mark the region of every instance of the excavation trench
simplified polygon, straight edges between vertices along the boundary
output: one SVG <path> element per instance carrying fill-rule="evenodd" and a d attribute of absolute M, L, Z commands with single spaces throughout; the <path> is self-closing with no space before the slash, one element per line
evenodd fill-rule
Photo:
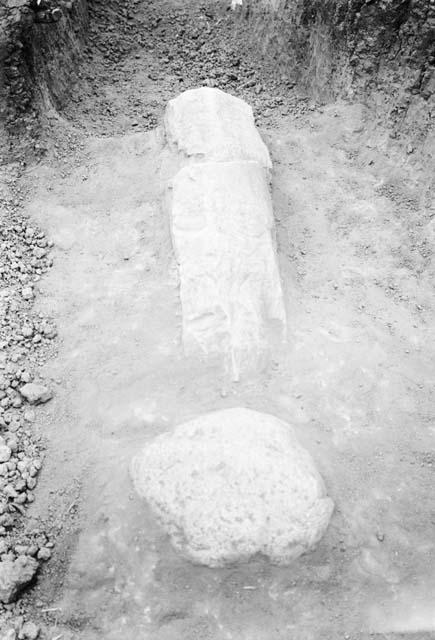
<path fill-rule="evenodd" d="M 41 135 L 35 151 L 39 161 L 27 167 L 22 180 L 30 191 L 25 213 L 54 239 L 54 266 L 37 284 L 37 309 L 56 318 L 60 351 L 41 371 L 54 390 L 54 399 L 38 412 L 37 424 L 48 441 L 47 453 L 28 527 L 44 521 L 57 533 L 55 552 L 26 599 L 26 611 L 42 624 L 48 638 L 113 639 L 236 638 L 240 639 L 368 637 L 372 634 L 416 633 L 428 639 L 435 628 L 428 598 L 435 586 L 432 488 L 433 480 L 433 270 L 431 258 L 434 235 L 431 205 L 432 178 L 429 164 L 422 168 L 417 158 L 428 157 L 427 115 L 423 81 L 406 118 L 391 119 L 394 139 L 383 121 L 374 122 L 373 113 L 387 114 L 389 102 L 372 111 L 370 104 L 340 102 L 338 71 L 334 76 L 334 95 L 320 97 L 294 86 L 295 78 L 276 81 L 267 64 L 261 71 L 253 52 L 241 56 L 248 39 L 235 40 L 203 10 L 192 9 L 195 20 L 176 4 L 126 7 L 90 2 L 92 46 L 80 64 L 79 91 L 43 92 L 50 117 L 42 128 L 37 115 L 29 116 Z M 179 280 L 163 191 L 174 167 L 160 123 L 165 105 L 182 90 L 211 83 L 252 103 L 273 162 L 272 191 L 279 268 L 287 316 L 287 344 L 260 371 L 233 382 L 213 360 L 183 353 Z M 128 463 L 145 441 L 200 413 L 239 405 L 275 415 L 291 423 L 321 471 L 337 509 L 319 548 L 287 568 L 274 567 L 262 559 L 220 570 L 194 566 L 175 553 L 128 478 Z M 246 33 L 241 13 L 234 21 L 240 35 Z M 55 52 L 57 39 L 51 36 L 44 41 Z M 417 152 L 403 153 L 409 143 Z"/>

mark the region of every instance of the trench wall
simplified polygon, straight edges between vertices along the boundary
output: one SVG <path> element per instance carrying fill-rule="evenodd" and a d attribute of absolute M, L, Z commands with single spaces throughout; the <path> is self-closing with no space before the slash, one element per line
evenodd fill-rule
<path fill-rule="evenodd" d="M 80 62 L 88 25 L 87 0 L 71 0 L 63 11 L 62 17 L 58 22 L 46 24 L 35 22 L 35 13 L 31 8 L 29 0 L 4 0 L 0 5 L 0 132 L 4 132 L 0 139 L 0 152 L 4 159 L 8 159 L 8 152 L 13 149 L 15 155 L 21 146 L 38 139 L 41 125 L 41 116 L 52 106 L 59 110 L 71 94 L 74 84 L 80 73 Z"/>
<path fill-rule="evenodd" d="M 275 73 L 292 85 L 298 85 L 316 100 L 327 103 L 339 98 L 365 102 L 371 111 L 373 128 L 384 127 L 388 138 L 400 140 L 404 149 L 412 145 L 428 155 L 434 142 L 433 129 L 435 114 L 435 2 L 431 0 L 245 0 L 236 9 L 238 25 L 249 23 L 249 31 L 252 35 L 252 46 L 256 51 L 260 46 L 262 56 L 268 61 Z"/>

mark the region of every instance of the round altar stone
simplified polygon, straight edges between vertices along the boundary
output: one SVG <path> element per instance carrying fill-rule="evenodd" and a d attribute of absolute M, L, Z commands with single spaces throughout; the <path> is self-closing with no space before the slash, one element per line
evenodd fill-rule
<path fill-rule="evenodd" d="M 149 443 L 132 461 L 131 472 L 136 491 L 146 499 L 177 550 L 193 562 L 218 568 L 234 562 L 245 561 L 258 554 L 268 557 L 275 564 L 286 565 L 315 546 L 326 530 L 333 510 L 333 502 L 327 495 L 323 481 L 306 449 L 299 444 L 291 426 L 274 416 L 242 408 L 234 408 L 206 414 L 176 427 L 174 431 L 159 436 Z"/>

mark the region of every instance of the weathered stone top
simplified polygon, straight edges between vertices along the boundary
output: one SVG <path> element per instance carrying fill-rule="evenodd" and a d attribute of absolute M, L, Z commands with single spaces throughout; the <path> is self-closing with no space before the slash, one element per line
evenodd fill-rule
<path fill-rule="evenodd" d="M 257 553 L 269 557 L 272 562 L 285 565 L 317 544 L 326 529 L 333 509 L 333 502 L 326 494 L 325 486 L 309 454 L 299 443 L 290 425 L 272 416 L 243 408 L 233 408 L 204 415 L 179 426 L 171 433 L 164 434 L 151 441 L 133 461 L 131 471 L 135 488 L 148 502 L 176 548 L 191 561 L 215 567 L 249 559 Z"/>
<path fill-rule="evenodd" d="M 215 88 L 202 87 L 198 89 L 187 90 L 168 103 L 165 115 L 165 127 L 167 138 L 170 144 L 188 156 L 199 156 L 208 161 L 254 161 L 264 168 L 270 169 L 272 165 L 268 150 L 255 126 L 252 108 L 244 101 Z"/>

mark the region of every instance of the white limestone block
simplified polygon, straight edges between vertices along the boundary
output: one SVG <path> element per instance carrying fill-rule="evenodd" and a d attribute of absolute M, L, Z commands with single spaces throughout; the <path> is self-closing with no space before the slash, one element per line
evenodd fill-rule
<path fill-rule="evenodd" d="M 173 432 L 160 435 L 148 444 L 132 461 L 131 474 L 135 488 L 147 501 L 177 550 L 195 563 L 218 567 L 237 561 L 245 561 L 259 553 L 267 557 L 275 564 L 286 565 L 315 546 L 326 530 L 333 510 L 333 502 L 326 494 L 326 489 L 310 455 L 299 443 L 290 425 L 270 415 L 242 408 L 234 408 L 207 414 L 178 426 Z"/>
<path fill-rule="evenodd" d="M 186 353 L 222 354 L 227 368 L 237 381 L 241 370 L 256 366 L 272 338 L 282 340 L 285 323 L 285 312 L 273 236 L 273 215 L 268 185 L 264 170 L 255 162 L 231 162 L 227 163 L 200 163 L 190 164 L 178 172 L 172 183 L 171 228 L 179 271 L 183 326 L 183 342 Z"/>
<path fill-rule="evenodd" d="M 188 156 L 196 156 L 207 161 L 257 161 L 261 167 L 270 169 L 272 165 L 268 150 L 255 126 L 252 108 L 244 101 L 215 88 L 202 87 L 198 89 L 187 90 L 168 103 L 165 115 L 165 127 L 167 139 L 172 147 Z"/>

